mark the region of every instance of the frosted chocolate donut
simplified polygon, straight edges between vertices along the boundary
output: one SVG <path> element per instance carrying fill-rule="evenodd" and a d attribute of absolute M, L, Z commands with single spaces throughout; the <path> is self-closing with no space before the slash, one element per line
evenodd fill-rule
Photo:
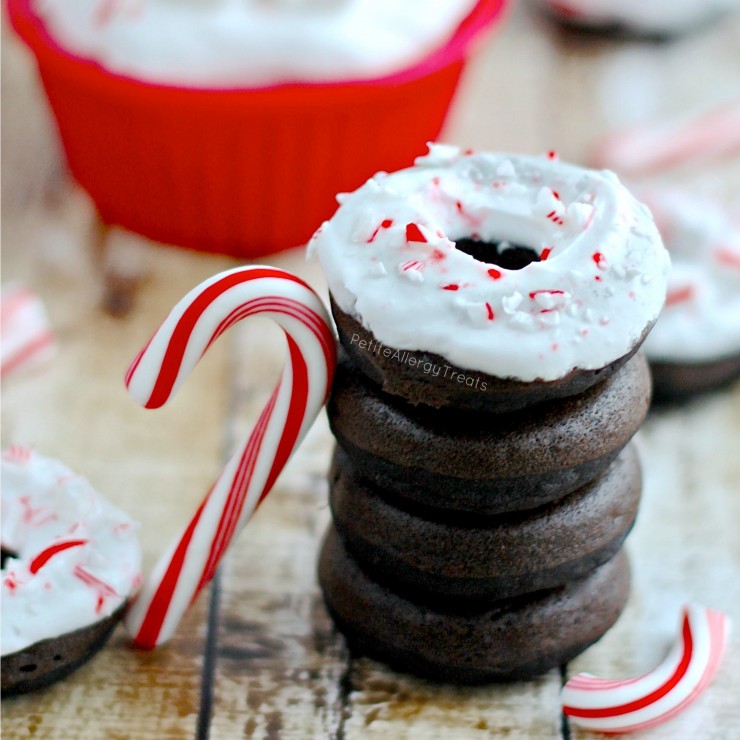
<path fill-rule="evenodd" d="M 319 560 L 319 579 L 329 611 L 353 650 L 415 674 L 436 680 L 470 683 L 524 679 L 537 675 L 568 661 L 602 636 L 617 619 L 626 601 L 629 588 L 629 569 L 626 557 L 622 551 L 587 577 L 558 589 L 524 596 L 518 599 L 464 609 L 452 599 L 446 610 L 435 610 L 408 600 L 370 578 L 347 552 L 332 526 L 327 535 Z"/>
<path fill-rule="evenodd" d="M 740 222 L 717 203 L 693 197 L 683 190 L 646 190 L 644 196 L 652 211 L 672 259 L 666 302 L 661 314 L 644 346 L 650 365 L 654 383 L 654 399 L 659 402 L 679 401 L 697 394 L 718 388 L 740 378 Z"/>
<path fill-rule="evenodd" d="M 557 158 L 465 153 L 452 146 L 431 145 L 429 154 L 416 160 L 416 166 L 390 174 L 379 173 L 355 192 L 341 197 L 339 210 L 315 234 L 308 249 L 317 252 L 329 285 L 342 342 L 353 361 L 388 393 L 403 396 L 413 403 L 500 412 L 523 408 L 539 401 L 579 394 L 614 371 L 636 350 L 660 311 L 664 298 L 669 260 L 648 210 L 634 199 L 611 172 L 584 169 L 559 162 Z"/>
<path fill-rule="evenodd" d="M 403 501 L 356 478 L 346 457 L 339 450 L 330 473 L 330 500 L 334 524 L 347 549 L 369 575 L 411 599 L 424 603 L 449 604 L 450 598 L 492 602 L 559 586 L 584 577 L 615 556 L 635 521 L 641 488 L 640 464 L 633 444 L 628 446 L 602 476 L 562 500 L 521 514 L 487 517 L 476 515 L 455 518 L 447 511 L 432 511 L 415 507 L 405 510 Z"/>
<path fill-rule="evenodd" d="M 555 19 L 565 26 L 575 30 L 595 32 L 611 35 L 653 38 L 657 39 L 672 37 L 702 26 L 718 18 L 724 13 L 740 6 L 737 0 L 630 0 L 533 0 Z"/>
<path fill-rule="evenodd" d="M 87 481 L 56 460 L 45 458 L 25 448 L 13 447 L 2 453 L 1 539 L 3 552 L 0 647 L 2 651 L 2 696 L 35 690 L 63 678 L 84 663 L 104 644 L 119 620 L 128 598 L 140 582 L 140 551 L 135 524 L 127 515 L 103 499 Z"/>
<path fill-rule="evenodd" d="M 380 391 L 355 368 L 345 353 L 341 351 L 333 387 L 327 410 L 331 429 L 359 477 L 423 506 L 487 514 L 532 509 L 572 493 L 602 473 L 636 433 L 645 418 L 650 402 L 650 377 L 646 361 L 640 353 L 605 381 L 574 398 L 542 404 L 513 413 L 494 415 L 411 406 Z"/>

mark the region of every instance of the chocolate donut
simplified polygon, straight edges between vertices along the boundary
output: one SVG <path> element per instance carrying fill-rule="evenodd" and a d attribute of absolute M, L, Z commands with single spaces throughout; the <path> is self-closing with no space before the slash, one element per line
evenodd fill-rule
<path fill-rule="evenodd" d="M 666 302 L 661 314 L 644 346 L 654 382 L 654 401 L 658 403 L 682 402 L 696 395 L 722 388 L 740 379 L 740 229 L 731 210 L 712 200 L 697 198 L 681 189 L 644 189 L 642 196 L 650 206 L 672 258 Z"/>
<path fill-rule="evenodd" d="M 355 192 L 341 197 L 339 210 L 313 236 L 308 249 L 317 252 L 328 281 L 340 337 L 357 367 L 386 391 L 414 404 L 500 412 L 517 410 L 541 402 L 583 393 L 623 365 L 640 345 L 663 305 L 669 260 L 649 211 L 631 196 L 613 174 L 561 163 L 554 152 L 542 158 L 466 152 L 450 146 L 431 145 L 429 154 L 417 159 L 414 167 L 389 174 L 379 173 Z"/>
<path fill-rule="evenodd" d="M 122 616 L 125 607 L 125 603 L 113 613 L 89 626 L 51 638 L 39 641 L 22 650 L 2 657 L 2 695 L 5 697 L 37 690 L 50 685 L 66 677 L 91 659 L 106 643 Z"/>
<path fill-rule="evenodd" d="M 704 362 L 666 362 L 654 361 L 650 362 L 650 370 L 653 381 L 653 403 L 658 404 L 666 404 L 681 403 L 697 396 L 722 389 L 740 380 L 740 355 Z"/>
<path fill-rule="evenodd" d="M 638 0 L 622 0 L 618 3 L 611 0 L 533 0 L 546 14 L 565 29 L 573 32 L 625 39 L 641 39 L 657 41 L 665 41 L 685 33 L 699 29 L 715 21 L 731 8 L 735 0 L 651 0 L 645 3 Z"/>
<path fill-rule="evenodd" d="M 319 560 L 319 579 L 329 611 L 354 651 L 380 660 L 401 670 L 434 680 L 468 683 L 526 679 L 565 663 L 601 637 L 616 621 L 627 599 L 629 587 L 629 567 L 623 552 L 586 577 L 560 588 L 490 605 L 462 608 L 452 599 L 445 610 L 435 610 L 407 599 L 370 578 L 347 552 L 335 530 L 331 528 L 326 537 Z"/>
<path fill-rule="evenodd" d="M 650 403 L 650 380 L 646 362 L 639 353 L 605 382 L 569 400 L 545 403 L 511 414 L 489 415 L 412 407 L 380 392 L 353 367 L 346 355 L 341 352 L 328 409 L 331 429 L 359 476 L 424 506 L 489 514 L 535 508 L 575 491 L 602 473 L 641 426 Z"/>
<path fill-rule="evenodd" d="M 404 502 L 388 492 L 365 483 L 354 476 L 348 460 L 338 449 L 330 475 L 330 502 L 335 526 L 345 546 L 369 576 L 418 601 L 435 604 L 449 602 L 449 598 L 491 602 L 558 586 L 584 577 L 615 555 L 635 521 L 641 488 L 640 464 L 633 445 L 629 445 L 601 477 L 561 500 L 535 510 L 512 515 L 451 517 L 446 511 L 398 507 Z"/>
<path fill-rule="evenodd" d="M 412 404 L 422 404 L 436 408 L 450 407 L 495 413 L 512 412 L 544 401 L 567 398 L 582 393 L 620 369 L 638 350 L 652 325 L 646 328 L 641 337 L 626 354 L 603 367 L 593 370 L 574 369 L 558 380 L 526 382 L 510 378 L 499 378 L 486 373 L 471 371 L 452 364 L 444 358 L 434 353 L 418 351 L 412 352 L 384 346 L 355 318 L 341 310 L 332 299 L 331 308 L 336 324 L 340 341 L 355 366 L 387 393 L 402 398 Z"/>
<path fill-rule="evenodd" d="M 650 400 L 650 375 L 638 348 L 661 310 L 670 263 L 650 214 L 611 174 L 561 164 L 553 152 L 543 158 L 462 152 L 454 147 L 435 145 L 409 169 L 375 176 L 356 192 L 340 197 L 340 209 L 311 239 L 326 274 L 342 347 L 327 414 L 338 445 L 329 484 L 333 521 L 319 559 L 319 578 L 327 607 L 351 647 L 402 670 L 434 679 L 468 683 L 526 678 L 568 661 L 597 639 L 614 623 L 628 596 L 629 572 L 621 545 L 635 519 L 641 483 L 634 448 L 624 449 L 645 418 Z"/>
<path fill-rule="evenodd" d="M 2 453 L 2 520 L 0 524 L 3 554 L 1 607 L 2 689 L 3 696 L 30 691 L 46 686 L 65 677 L 87 661 L 103 646 L 121 617 L 130 596 L 139 585 L 141 556 L 135 523 L 123 512 L 101 497 L 86 480 L 58 461 L 43 457 L 28 448 L 12 447 Z"/>

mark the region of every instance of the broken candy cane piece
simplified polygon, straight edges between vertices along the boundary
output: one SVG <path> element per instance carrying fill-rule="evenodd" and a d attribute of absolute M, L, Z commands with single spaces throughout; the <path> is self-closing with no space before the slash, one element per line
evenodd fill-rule
<path fill-rule="evenodd" d="M 56 351 L 56 338 L 50 326 L 44 306 L 39 297 L 23 286 L 14 285 L 3 288 L 0 304 L 0 374 L 4 376 L 9 373 L 31 365 L 40 363 L 54 355 Z"/>
<path fill-rule="evenodd" d="M 593 156 L 593 166 L 616 170 L 621 175 L 631 175 L 655 173 L 690 160 L 740 153 L 740 102 L 732 102 L 703 113 L 691 119 L 674 122 L 647 124 L 609 135 L 599 145 Z"/>
<path fill-rule="evenodd" d="M 683 608 L 680 634 L 665 660 L 651 672 L 635 678 L 611 680 L 598 678 L 586 673 L 576 675 L 567 682 L 561 695 L 564 714 L 574 723 L 588 730 L 610 733 L 625 733 L 649 728 L 667 721 L 687 707 L 712 681 L 720 664 L 727 640 L 729 621 L 725 614 L 697 605 L 688 604 Z"/>

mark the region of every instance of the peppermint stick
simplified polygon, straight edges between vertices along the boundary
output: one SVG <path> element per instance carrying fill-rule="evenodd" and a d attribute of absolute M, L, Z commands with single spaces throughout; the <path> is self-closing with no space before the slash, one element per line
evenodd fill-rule
<path fill-rule="evenodd" d="M 259 315 L 271 318 L 285 331 L 289 355 L 279 381 L 249 436 L 234 453 L 179 537 L 172 543 L 145 582 L 124 619 L 137 647 L 152 648 L 171 638 L 183 614 L 212 577 L 228 547 L 272 487 L 281 470 L 314 421 L 328 396 L 336 361 L 335 339 L 325 307 L 310 287 L 298 277 L 277 268 L 256 266 L 238 268 L 213 276 L 182 299 L 133 362 L 126 375 L 126 386 L 133 397 L 147 408 L 159 408 L 171 398 L 212 342 L 232 325 L 249 316 Z"/>
<path fill-rule="evenodd" d="M 723 613 L 700 606 L 691 604 L 684 607 L 679 636 L 665 660 L 651 672 L 635 678 L 611 680 L 598 678 L 586 673 L 578 674 L 566 683 L 561 696 L 564 713 L 576 724 L 589 730 L 616 734 L 646 729 L 665 722 L 683 710 L 707 688 L 717 672 L 726 644 L 729 626 L 727 617 Z"/>

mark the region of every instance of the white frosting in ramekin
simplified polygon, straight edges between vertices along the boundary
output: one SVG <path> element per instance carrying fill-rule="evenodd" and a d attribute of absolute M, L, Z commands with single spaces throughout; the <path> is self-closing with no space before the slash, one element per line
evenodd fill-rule
<path fill-rule="evenodd" d="M 265 0 L 34 0 L 34 8 L 59 44 L 80 57 L 95 60 L 110 71 L 152 82 L 197 87 L 258 87 L 293 81 L 341 81 L 385 75 L 413 64 L 447 40 L 475 4 L 473 0 Z"/>
<path fill-rule="evenodd" d="M 8 559 L 1 573 L 1 622 L 0 645 L 2 655 L 12 654 L 40 641 L 92 625 L 113 613 L 139 585 L 141 578 L 141 559 L 136 524 L 124 513 L 103 499 L 87 481 L 56 460 L 45 458 L 27 449 L 15 447 L 5 451 L 2 456 L 1 539 L 3 548 L 17 555 Z M 74 545 L 53 554 L 47 548 L 64 547 L 65 543 Z"/>
<path fill-rule="evenodd" d="M 725 11 L 740 7 L 740 0 L 537 0 L 542 4 L 549 7 L 556 13 L 585 26 L 600 26 L 618 24 L 641 32 L 654 33 L 676 33 L 687 29 Z"/>
<path fill-rule="evenodd" d="M 670 363 L 693 362 L 708 362 L 740 354 L 740 222 L 716 203 L 691 196 L 686 192 L 675 190 L 648 190 L 642 195 L 652 211 L 672 259 L 666 304 L 659 319 L 645 343 L 646 353 L 651 360 Z"/>
<path fill-rule="evenodd" d="M 379 341 L 391 347 L 437 353 L 459 367 L 524 381 L 560 379 L 574 369 L 600 369 L 628 353 L 659 314 L 664 300 L 670 260 L 647 208 L 634 199 L 612 172 L 589 170 L 558 162 L 553 153 L 547 157 L 462 153 L 456 147 L 431 145 L 429 155 L 417 159 L 416 166 L 391 174 L 379 173 L 354 193 L 340 197 L 341 208 L 314 235 L 308 251 L 316 250 L 334 299 L 342 310 L 358 318 Z M 508 270 L 478 261 L 455 247 L 455 240 L 475 235 L 484 241 L 517 243 L 547 258 L 518 270 Z"/>

